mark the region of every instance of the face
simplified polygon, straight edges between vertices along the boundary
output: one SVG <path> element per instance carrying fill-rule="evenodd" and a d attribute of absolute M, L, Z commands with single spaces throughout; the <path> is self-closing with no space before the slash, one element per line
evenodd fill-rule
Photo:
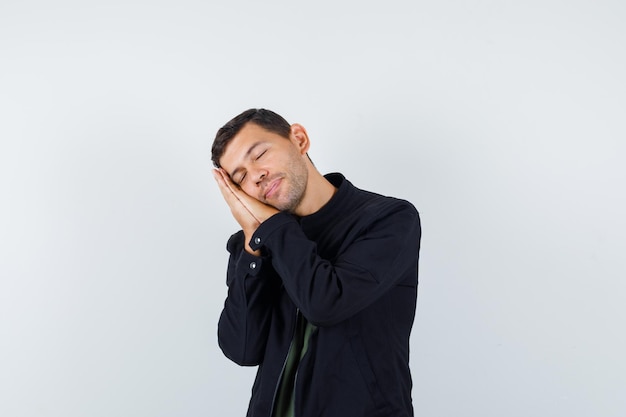
<path fill-rule="evenodd" d="M 223 155 L 220 160 L 220 165 L 227 172 L 234 183 L 240 186 L 245 193 L 264 203 L 275 207 L 280 210 L 294 211 L 301 201 L 305 193 L 308 177 L 308 172 L 306 162 L 308 146 L 308 139 L 305 129 L 298 125 L 293 125 L 289 140 L 252 123 L 247 123 L 227 146 Z"/>

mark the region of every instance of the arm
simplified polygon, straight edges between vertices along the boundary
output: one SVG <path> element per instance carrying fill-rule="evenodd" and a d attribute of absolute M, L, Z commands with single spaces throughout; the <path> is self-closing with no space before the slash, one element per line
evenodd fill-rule
<path fill-rule="evenodd" d="M 417 285 L 417 263 L 421 231 L 419 215 L 412 205 L 396 200 L 396 204 L 389 204 L 380 212 L 365 216 L 366 221 L 359 224 L 360 230 L 346 240 L 346 245 L 337 258 L 332 260 L 324 259 L 317 254 L 316 244 L 307 238 L 294 218 L 286 213 L 279 213 L 262 223 L 252 236 L 251 245 L 252 250 L 258 250 L 262 247 L 268 252 L 275 270 L 281 278 L 290 297 L 309 321 L 319 326 L 331 325 L 350 317 L 377 300 L 391 287 L 406 279 Z"/>
<path fill-rule="evenodd" d="M 257 365 L 262 361 L 271 317 L 272 308 L 280 283 L 269 261 L 265 258 L 255 256 L 243 250 L 244 242 L 244 236 L 241 231 L 230 237 L 227 248 L 230 253 L 227 275 L 228 294 L 218 324 L 218 344 L 226 356 L 237 364 L 251 366 Z"/>
<path fill-rule="evenodd" d="M 235 219 L 243 229 L 230 238 L 227 247 L 230 254 L 227 275 L 228 295 L 218 325 L 218 342 L 225 355 L 237 364 L 253 366 L 262 362 L 274 302 L 280 282 L 268 259 L 262 257 L 260 249 L 251 249 L 248 243 L 252 234 L 263 220 L 279 211 L 274 208 L 263 204 L 245 194 L 234 184 L 223 170 L 214 170 L 214 176 L 219 188 Z M 254 205 L 256 212 L 252 214 L 249 205 Z"/>

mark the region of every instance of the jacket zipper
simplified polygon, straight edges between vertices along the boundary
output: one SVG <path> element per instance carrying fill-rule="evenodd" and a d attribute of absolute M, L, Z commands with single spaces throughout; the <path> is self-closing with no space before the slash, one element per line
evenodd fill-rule
<path fill-rule="evenodd" d="M 275 403 L 278 391 L 282 381 L 284 372 L 289 355 L 293 347 L 294 341 L 295 331 L 298 324 L 298 317 L 300 313 L 299 307 L 296 310 L 296 319 L 293 327 L 292 336 L 288 351 L 286 355 L 281 369 L 280 376 L 276 384 L 272 400 L 272 404 L 269 417 L 273 417 L 273 412 L 275 407 Z M 295 378 L 297 378 L 297 369 L 296 371 Z M 295 386 L 295 380 L 294 382 L 294 388 Z"/>

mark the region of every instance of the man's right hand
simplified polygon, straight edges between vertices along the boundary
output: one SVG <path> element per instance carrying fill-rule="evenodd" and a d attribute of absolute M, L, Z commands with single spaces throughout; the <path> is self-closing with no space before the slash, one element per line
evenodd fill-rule
<path fill-rule="evenodd" d="M 245 236 L 245 250 L 250 253 L 260 257 L 260 251 L 255 251 L 249 246 L 249 242 L 259 225 L 264 221 L 280 211 L 275 208 L 265 204 L 255 199 L 247 194 L 236 185 L 232 181 L 226 172 L 222 169 L 215 169 L 213 173 L 220 190 L 225 200 L 229 206 L 234 217 L 241 227 Z"/>

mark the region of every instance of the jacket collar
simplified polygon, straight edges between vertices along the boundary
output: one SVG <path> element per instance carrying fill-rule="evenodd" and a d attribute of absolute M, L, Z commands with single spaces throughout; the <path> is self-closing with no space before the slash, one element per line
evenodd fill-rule
<path fill-rule="evenodd" d="M 325 205 L 321 209 L 314 213 L 300 218 L 300 223 L 303 230 L 307 233 L 323 227 L 343 213 L 344 213 L 351 199 L 350 197 L 356 189 L 341 173 L 329 173 L 324 176 L 331 184 L 337 188 L 337 191 Z"/>

